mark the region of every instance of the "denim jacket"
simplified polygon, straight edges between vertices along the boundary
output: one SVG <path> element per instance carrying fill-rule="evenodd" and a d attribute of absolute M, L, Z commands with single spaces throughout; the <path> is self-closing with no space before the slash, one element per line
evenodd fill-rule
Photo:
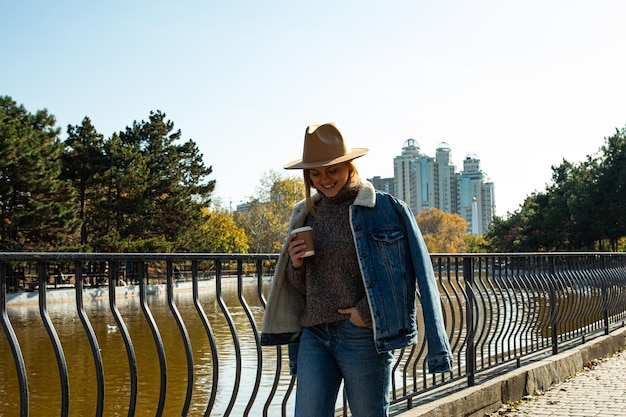
<path fill-rule="evenodd" d="M 358 195 L 350 209 L 350 221 L 356 249 L 373 321 L 373 329 L 376 349 L 381 352 L 402 348 L 415 343 L 417 339 L 416 306 L 416 283 L 419 290 L 425 326 L 425 335 L 428 347 L 427 364 L 431 373 L 448 371 L 452 369 L 453 358 L 443 321 L 440 296 L 435 279 L 430 257 L 414 217 L 408 206 L 403 202 L 386 193 L 376 191 L 368 181 L 362 181 Z M 298 322 L 305 305 L 305 298 L 293 288 L 286 277 L 289 256 L 286 241 L 280 253 L 263 320 L 261 343 L 265 345 L 298 343 L 301 327 Z M 304 200 L 294 205 L 289 230 L 303 225 L 307 214 L 306 204 Z"/>

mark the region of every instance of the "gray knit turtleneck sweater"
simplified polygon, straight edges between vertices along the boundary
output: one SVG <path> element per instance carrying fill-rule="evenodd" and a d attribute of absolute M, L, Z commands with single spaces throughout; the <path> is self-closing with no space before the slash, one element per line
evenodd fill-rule
<path fill-rule="evenodd" d="M 287 270 L 287 276 L 292 285 L 306 297 L 306 306 L 299 323 L 304 327 L 310 327 L 320 324 L 345 320 L 349 316 L 338 313 L 337 309 L 344 308 L 357 307 L 363 321 L 371 328 L 372 320 L 358 261 L 349 219 L 349 208 L 358 193 L 358 188 L 345 188 L 339 192 L 337 196 L 329 198 L 322 194 L 315 207 L 319 217 L 308 215 L 304 224 L 313 227 L 314 237 L 315 255 L 304 259 L 304 266 L 296 270 L 290 264 Z"/>

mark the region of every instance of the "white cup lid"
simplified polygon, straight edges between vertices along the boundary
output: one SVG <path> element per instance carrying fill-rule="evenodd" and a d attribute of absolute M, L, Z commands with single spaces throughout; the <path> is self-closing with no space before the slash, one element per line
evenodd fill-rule
<path fill-rule="evenodd" d="M 292 230 L 291 234 L 295 234 L 301 232 L 311 230 L 311 231 L 313 230 L 312 227 L 308 226 L 304 226 L 304 227 L 297 228 Z"/>

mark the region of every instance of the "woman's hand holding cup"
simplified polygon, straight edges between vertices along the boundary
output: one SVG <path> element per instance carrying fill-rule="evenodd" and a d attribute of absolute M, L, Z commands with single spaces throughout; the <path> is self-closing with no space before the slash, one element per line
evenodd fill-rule
<path fill-rule="evenodd" d="M 313 241 L 312 228 L 308 226 L 307 226 L 293 230 L 288 238 L 289 244 L 288 248 L 293 267 L 297 269 L 303 267 L 303 258 L 305 257 L 314 255 L 315 253 L 313 245 Z"/>

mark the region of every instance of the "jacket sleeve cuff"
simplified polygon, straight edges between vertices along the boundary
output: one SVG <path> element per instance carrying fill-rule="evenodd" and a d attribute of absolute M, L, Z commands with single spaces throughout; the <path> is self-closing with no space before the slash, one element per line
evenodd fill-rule
<path fill-rule="evenodd" d="M 447 352 L 443 352 L 438 354 L 429 354 L 427 359 L 429 372 L 432 373 L 439 373 L 451 371 L 453 367 L 453 359 L 451 355 Z"/>
<path fill-rule="evenodd" d="M 306 294 L 305 268 L 304 267 L 297 269 L 294 268 L 290 260 L 286 272 L 288 281 L 298 292 L 302 294 Z"/>

